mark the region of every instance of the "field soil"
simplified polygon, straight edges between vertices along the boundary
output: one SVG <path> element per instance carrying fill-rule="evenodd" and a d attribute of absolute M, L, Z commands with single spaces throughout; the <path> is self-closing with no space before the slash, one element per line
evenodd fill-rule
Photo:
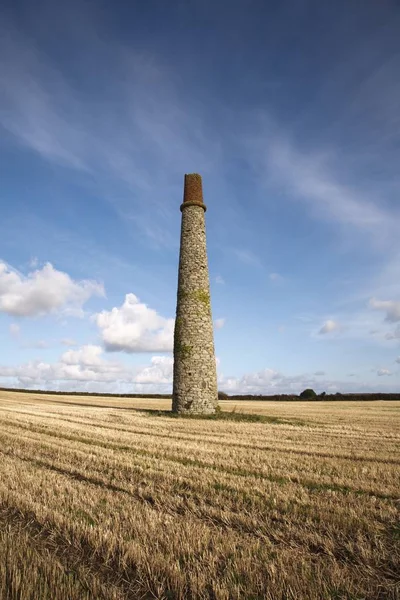
<path fill-rule="evenodd" d="M 171 599 L 354 600 L 399 599 L 400 531 L 399 522 L 400 402 L 275 402 L 221 401 L 223 412 L 234 411 L 231 419 L 172 418 L 169 400 L 43 395 L 0 391 L 0 598 L 7 600 L 76 600 Z M 262 422 L 241 421 L 241 413 L 263 415 Z"/>

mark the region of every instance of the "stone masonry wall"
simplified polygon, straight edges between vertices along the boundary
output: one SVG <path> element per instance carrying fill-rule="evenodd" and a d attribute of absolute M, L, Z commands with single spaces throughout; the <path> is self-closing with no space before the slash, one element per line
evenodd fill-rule
<path fill-rule="evenodd" d="M 182 217 L 177 306 L 174 340 L 174 361 L 173 402 L 172 407 L 175 412 L 202 413 L 214 413 L 218 400 L 216 368 L 210 295 L 205 226 L 205 207 L 202 203 L 200 175 L 190 175 L 185 177 L 185 200 L 181 207 Z M 198 180 L 187 181 L 191 177 L 197 177 Z M 192 187 L 195 195 L 188 193 Z M 200 184 L 200 197 L 198 190 Z"/>

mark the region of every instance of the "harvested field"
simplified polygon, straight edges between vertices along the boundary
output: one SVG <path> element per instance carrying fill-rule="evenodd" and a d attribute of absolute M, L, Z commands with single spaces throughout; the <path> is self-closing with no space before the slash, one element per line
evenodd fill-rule
<path fill-rule="evenodd" d="M 264 415 L 263 422 L 173 418 L 162 411 L 170 407 L 170 401 L 69 396 L 55 396 L 0 392 L 0 557 L 0 598 L 15 600 L 82 600 L 142 598 L 173 599 L 268 599 L 272 600 L 373 599 L 399 599 L 400 530 L 399 526 L 400 402 L 221 402 L 222 408 Z"/>

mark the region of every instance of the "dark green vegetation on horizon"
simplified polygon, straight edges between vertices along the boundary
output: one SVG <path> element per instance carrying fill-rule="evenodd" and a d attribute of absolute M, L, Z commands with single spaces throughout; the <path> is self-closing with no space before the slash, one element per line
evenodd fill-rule
<path fill-rule="evenodd" d="M 0 391 L 33 394 L 60 395 L 71 396 L 85 396 L 119 398 L 135 398 L 158 399 L 171 399 L 171 394 L 141 394 L 137 393 L 127 394 L 109 393 L 78 391 L 64 391 L 58 390 L 56 391 L 48 390 L 0 387 Z M 311 401 L 376 401 L 380 400 L 385 401 L 400 400 L 400 393 L 382 393 L 378 392 L 364 393 L 343 393 L 327 394 L 324 392 L 314 396 Z M 259 394 L 255 395 L 247 394 L 230 394 L 220 391 L 218 395 L 219 400 L 280 401 L 286 402 L 305 401 L 301 395 L 289 394 L 283 394 L 267 395 Z"/>

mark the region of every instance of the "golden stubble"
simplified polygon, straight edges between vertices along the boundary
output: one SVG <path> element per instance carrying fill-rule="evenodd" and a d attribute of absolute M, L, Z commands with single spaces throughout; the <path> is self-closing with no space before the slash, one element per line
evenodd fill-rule
<path fill-rule="evenodd" d="M 33 597 L 34 589 L 41 589 L 41 598 L 211 598 L 222 599 L 257 598 L 284 599 L 359 598 L 396 598 L 399 592 L 396 570 L 399 560 L 398 498 L 399 494 L 399 422 L 400 402 L 334 403 L 223 402 L 223 409 L 257 413 L 282 419 L 279 423 L 254 423 L 171 418 L 148 411 L 169 409 L 169 401 L 68 396 L 53 396 L 0 392 L 0 554 L 8 557 L 0 568 L 0 591 L 11 582 L 22 600 Z"/>

